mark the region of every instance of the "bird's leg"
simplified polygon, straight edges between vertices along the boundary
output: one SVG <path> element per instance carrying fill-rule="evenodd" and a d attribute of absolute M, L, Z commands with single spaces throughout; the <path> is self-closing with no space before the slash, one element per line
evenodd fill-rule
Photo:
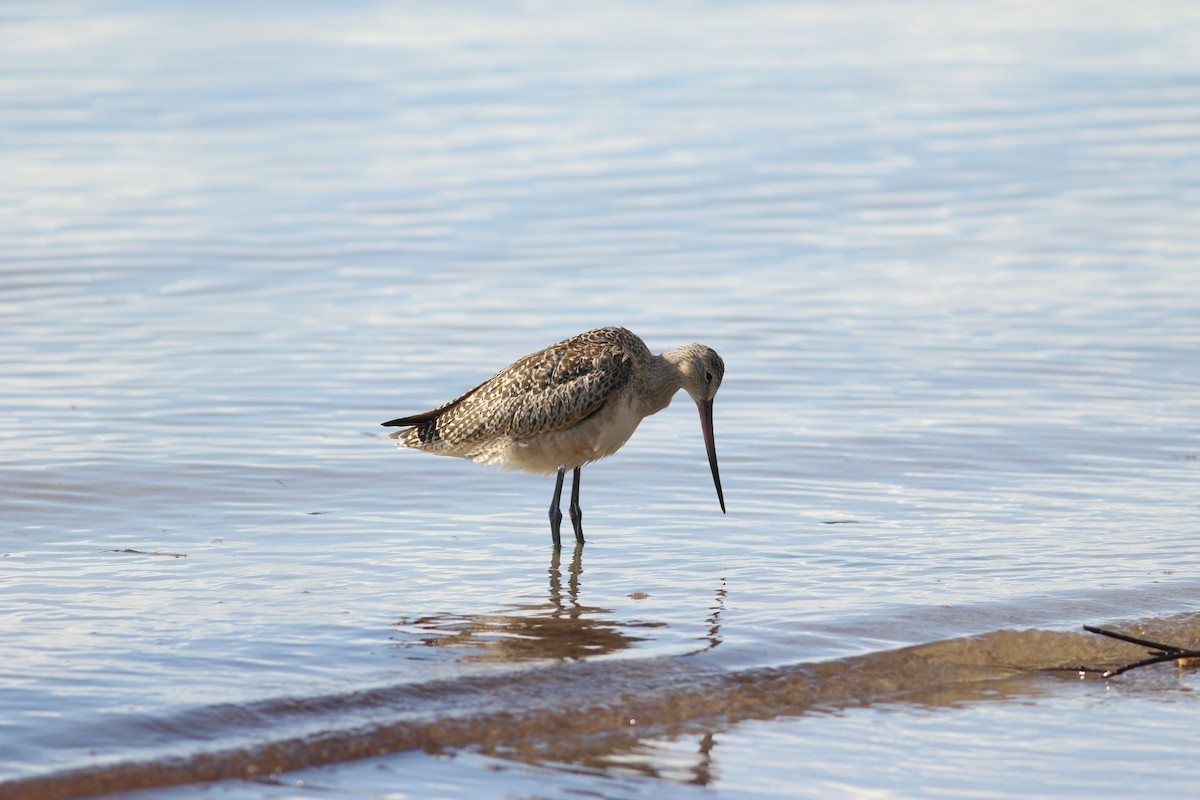
<path fill-rule="evenodd" d="M 582 512 L 579 501 L 581 476 L 581 467 L 576 467 L 574 471 L 571 498 L 569 506 L 569 513 L 573 526 L 577 543 L 581 544 L 585 542 L 582 529 Z"/>
<path fill-rule="evenodd" d="M 561 493 L 565 476 L 565 467 L 560 467 L 557 472 L 555 489 L 549 511 L 549 516 L 553 545 L 556 550 L 561 548 L 561 542 L 560 531 L 562 515 L 560 508 Z"/>

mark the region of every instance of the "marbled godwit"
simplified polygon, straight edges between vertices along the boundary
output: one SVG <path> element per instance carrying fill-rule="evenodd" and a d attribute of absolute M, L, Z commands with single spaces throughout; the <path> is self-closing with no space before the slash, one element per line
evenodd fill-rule
<path fill-rule="evenodd" d="M 569 511 L 577 542 L 584 542 L 579 501 L 581 466 L 615 453 L 628 440 L 642 419 L 665 408 L 679 390 L 686 390 L 698 408 L 708 458 L 721 509 L 725 509 L 714 444 L 712 416 L 713 399 L 724 375 L 724 362 L 714 350 L 699 344 L 682 345 L 655 357 L 639 337 L 622 327 L 608 327 L 585 332 L 522 358 L 458 398 L 431 411 L 387 421 L 382 425 L 406 428 L 389 435 L 401 446 L 544 475 L 556 474 L 556 484 L 549 513 L 554 547 L 560 547 L 561 495 L 566 469 L 574 470 Z"/>

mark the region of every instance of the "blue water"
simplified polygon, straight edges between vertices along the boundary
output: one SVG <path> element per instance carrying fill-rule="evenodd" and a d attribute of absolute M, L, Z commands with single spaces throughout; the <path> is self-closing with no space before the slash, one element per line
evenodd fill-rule
<path fill-rule="evenodd" d="M 614 3 L 594 10 L 546 5 L 211 5 L 59 2 L 6 12 L 0 21 L 0 458 L 0 781 L 310 735 L 324 723 L 262 714 L 249 728 L 235 709 L 385 688 L 521 675 L 529 667 L 693 659 L 727 672 L 839 658 L 1004 628 L 1059 629 L 1170 616 L 1200 608 L 1195 487 L 1200 474 L 1200 60 L 1193 39 L 1198 13 L 1189 3 L 952 4 Z M 584 470 L 585 552 L 552 563 L 546 519 L 550 481 L 395 449 L 378 423 L 450 399 L 523 354 L 593 326 L 625 324 L 657 351 L 696 340 L 721 352 L 728 370 L 716 407 L 716 436 L 729 514 L 717 508 L 695 413 L 684 400 L 649 419 L 619 455 Z M 793 762 L 759 757 L 768 740 L 800 745 L 802 733 L 768 720 L 738 730 L 739 755 L 716 751 L 728 773 L 750 769 L 775 788 L 791 786 Z M 887 711 L 896 729 L 990 730 L 973 713 Z M 1165 772 L 1194 750 L 1148 728 L 1142 753 Z M 1155 718 L 1158 699 L 1131 696 L 1111 722 Z M 887 760 L 848 722 L 838 746 Z M 828 780 L 870 789 L 850 766 Z M 516 767 L 490 777 L 521 793 Z M 1000 777 L 980 775 L 977 790 L 1002 794 Z M 669 775 L 638 786 L 652 793 L 677 785 Z"/>

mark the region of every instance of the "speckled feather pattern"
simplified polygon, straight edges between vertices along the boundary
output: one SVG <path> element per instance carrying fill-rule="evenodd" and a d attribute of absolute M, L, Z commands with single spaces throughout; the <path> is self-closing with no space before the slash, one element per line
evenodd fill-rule
<path fill-rule="evenodd" d="M 611 327 L 587 331 L 522 358 L 458 398 L 434 410 L 398 420 L 399 424 L 412 423 L 413 427 L 391 434 L 402 446 L 486 461 L 486 445 L 498 439 L 521 440 L 571 429 L 601 410 L 607 401 L 628 387 L 636 368 L 646 369 L 653 356 L 640 338 L 625 328 Z"/>

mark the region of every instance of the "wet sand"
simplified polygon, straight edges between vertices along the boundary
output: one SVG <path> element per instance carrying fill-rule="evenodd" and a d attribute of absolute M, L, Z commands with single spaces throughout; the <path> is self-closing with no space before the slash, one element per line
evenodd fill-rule
<path fill-rule="evenodd" d="M 433 752 L 463 749 L 537 763 L 547 761 L 582 763 L 627 750 L 642 739 L 682 735 L 721 720 L 723 724 L 801 715 L 810 710 L 899 702 L 950 705 L 979 698 L 1002 699 L 1009 681 L 1039 673 L 1088 678 L 1087 672 L 1126 665 L 1145 657 L 1146 649 L 1087 633 L 1028 630 L 1006 631 L 847 658 L 780 668 L 729 673 L 710 667 L 702 654 L 651 661 L 558 663 L 504 676 L 391 688 L 235 708 L 214 708 L 192 718 L 160 721 L 167 727 L 201 733 L 207 714 L 224 727 L 239 717 L 243 727 L 259 727 L 269 741 L 271 721 L 306 716 L 314 727 L 330 727 L 312 735 L 156 762 L 132 762 L 1 784 L 5 797 L 14 800 L 55 800 L 233 778 L 276 780 L 284 773 L 310 767 L 416 749 Z M 1200 614 L 1120 626 L 1124 633 L 1186 646 L 1200 641 Z M 371 719 L 371 724 L 340 728 L 338 721 Z"/>

